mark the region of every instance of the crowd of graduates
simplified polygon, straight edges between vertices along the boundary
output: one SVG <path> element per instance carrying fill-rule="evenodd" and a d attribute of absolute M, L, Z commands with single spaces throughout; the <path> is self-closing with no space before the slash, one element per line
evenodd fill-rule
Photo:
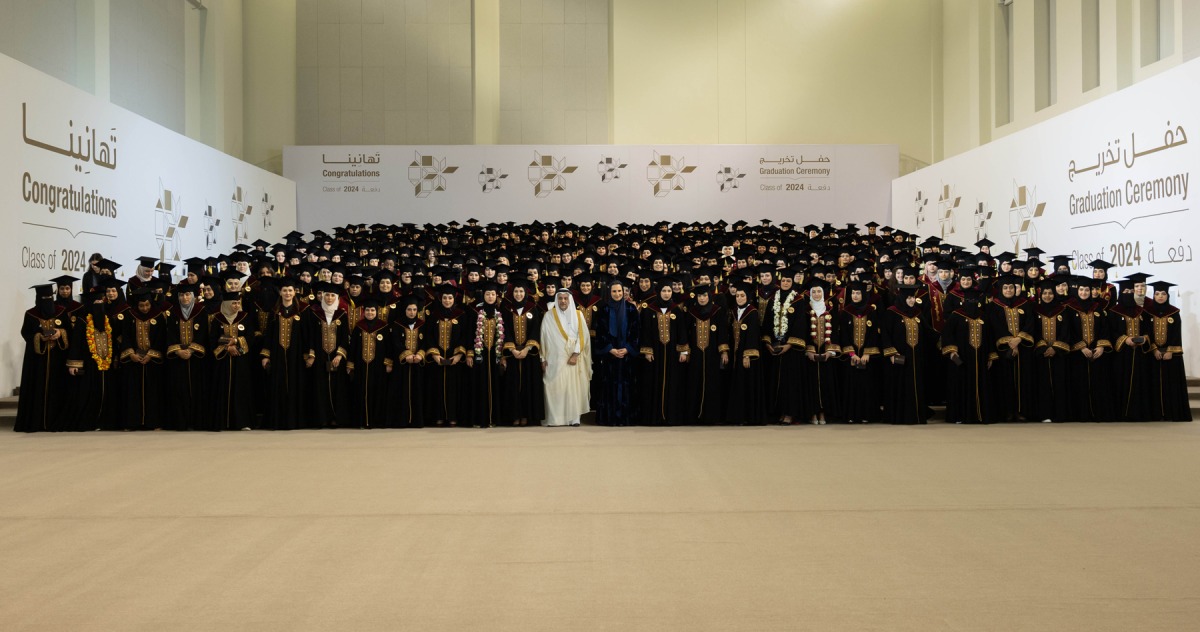
<path fill-rule="evenodd" d="M 879 226 L 805 226 L 716 222 L 642 225 L 490 224 L 468 223 L 350 226 L 239 246 L 227 256 L 188 259 L 179 266 L 145 256 L 125 282 L 117 278 L 123 265 L 94 254 L 82 279 L 64 275 L 35 288 L 35 305 L 26 312 L 21 332 L 25 346 L 16 431 L 301 429 L 525 426 L 545 419 L 540 336 L 542 319 L 560 291 L 570 292 L 591 336 L 591 404 L 599 425 L 925 423 L 942 404 L 947 422 L 1190 421 L 1179 310 L 1170 303 L 1171 284 L 1135 272 L 1113 285 L 1105 261 L 1077 262 L 1032 248 L 992 255 L 993 243 L 982 239 L 973 250 Z"/>

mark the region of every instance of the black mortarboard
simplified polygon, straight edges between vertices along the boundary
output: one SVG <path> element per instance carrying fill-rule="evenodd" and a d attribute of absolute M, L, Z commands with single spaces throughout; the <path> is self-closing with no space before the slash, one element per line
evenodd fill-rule
<path fill-rule="evenodd" d="M 1123 280 L 1134 284 L 1139 283 L 1145 283 L 1149 277 L 1154 275 L 1138 272 L 1130 274 L 1126 275 L 1126 279 Z"/>
<path fill-rule="evenodd" d="M 158 260 L 156 257 L 150 257 L 145 256 L 141 257 L 138 257 L 139 265 L 148 268 L 153 268 Z"/>
<path fill-rule="evenodd" d="M 1177 285 L 1171 282 L 1163 281 L 1156 281 L 1150 284 L 1154 292 L 1167 292 L 1171 287 L 1175 287 Z"/>
<path fill-rule="evenodd" d="M 67 275 L 62 275 L 49 280 L 53 283 L 61 286 L 64 285 L 70 285 L 79 280 L 79 279 L 73 276 Z"/>

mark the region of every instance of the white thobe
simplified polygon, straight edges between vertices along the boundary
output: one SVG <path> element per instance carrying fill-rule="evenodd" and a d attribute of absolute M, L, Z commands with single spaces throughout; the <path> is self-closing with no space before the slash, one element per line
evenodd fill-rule
<path fill-rule="evenodd" d="M 580 311 L 572 309 L 570 314 L 564 314 L 553 305 L 543 318 L 541 329 L 541 347 L 546 367 L 544 374 L 545 398 L 545 426 L 578 425 L 581 416 L 589 410 L 590 384 L 592 373 L 592 362 L 588 329 Z M 570 335 L 561 318 L 576 318 L 578 335 Z M 568 364 L 568 360 L 573 353 L 580 353 L 575 365 Z"/>

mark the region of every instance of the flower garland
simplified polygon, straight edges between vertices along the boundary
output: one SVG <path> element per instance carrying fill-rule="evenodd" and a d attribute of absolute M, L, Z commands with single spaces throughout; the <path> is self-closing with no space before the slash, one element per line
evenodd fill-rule
<path fill-rule="evenodd" d="M 772 312 L 774 317 L 773 330 L 776 341 L 782 341 L 785 339 L 787 331 L 787 319 L 780 301 L 782 290 L 775 292 Z M 796 294 L 795 290 L 790 290 L 784 303 L 790 306 Z"/>
<path fill-rule="evenodd" d="M 822 339 L 822 343 L 828 343 L 832 337 L 832 317 L 827 307 L 826 312 L 819 317 L 813 312 L 810 321 L 810 328 L 811 338 L 815 343 L 817 340 L 817 326 L 816 321 L 819 318 L 824 320 L 824 335 Z"/>
<path fill-rule="evenodd" d="M 112 355 L 112 349 L 111 345 L 112 337 L 112 330 L 110 321 L 106 318 L 105 321 L 105 334 L 107 342 L 104 346 L 104 352 L 103 357 L 97 350 L 96 333 L 92 314 L 88 314 L 86 318 L 87 325 L 86 330 L 86 335 L 88 347 L 92 357 L 97 365 L 99 371 L 106 371 L 111 367 Z"/>
<path fill-rule="evenodd" d="M 478 312 L 474 342 L 474 353 L 476 361 L 482 361 L 483 349 L 483 334 L 485 317 L 482 309 Z M 504 328 L 503 321 L 498 312 L 495 317 L 496 323 L 495 348 L 495 362 L 499 363 L 502 358 L 502 351 L 504 339 Z"/>

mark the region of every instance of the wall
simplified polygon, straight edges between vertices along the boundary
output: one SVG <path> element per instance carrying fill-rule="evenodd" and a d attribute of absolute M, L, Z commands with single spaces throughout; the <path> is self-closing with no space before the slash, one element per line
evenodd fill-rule
<path fill-rule="evenodd" d="M 296 39 L 303 44 L 297 48 L 296 139 L 301 144 L 352 144 L 366 141 L 393 143 L 473 143 L 471 0 L 302 0 L 297 4 Z"/>
<path fill-rule="evenodd" d="M 115 104 L 135 112 L 181 134 L 185 129 L 185 3 L 159 0 L 109 0 L 110 54 L 110 100 Z"/>
<path fill-rule="evenodd" d="M 658 2 L 612 0 L 614 143 L 676 142 L 681 143 L 887 143 L 899 145 L 901 152 L 927 163 L 936 160 L 940 126 L 940 54 L 942 3 L 938 0 L 890 0 L 784 2 L 779 0 L 665 0 Z"/>

